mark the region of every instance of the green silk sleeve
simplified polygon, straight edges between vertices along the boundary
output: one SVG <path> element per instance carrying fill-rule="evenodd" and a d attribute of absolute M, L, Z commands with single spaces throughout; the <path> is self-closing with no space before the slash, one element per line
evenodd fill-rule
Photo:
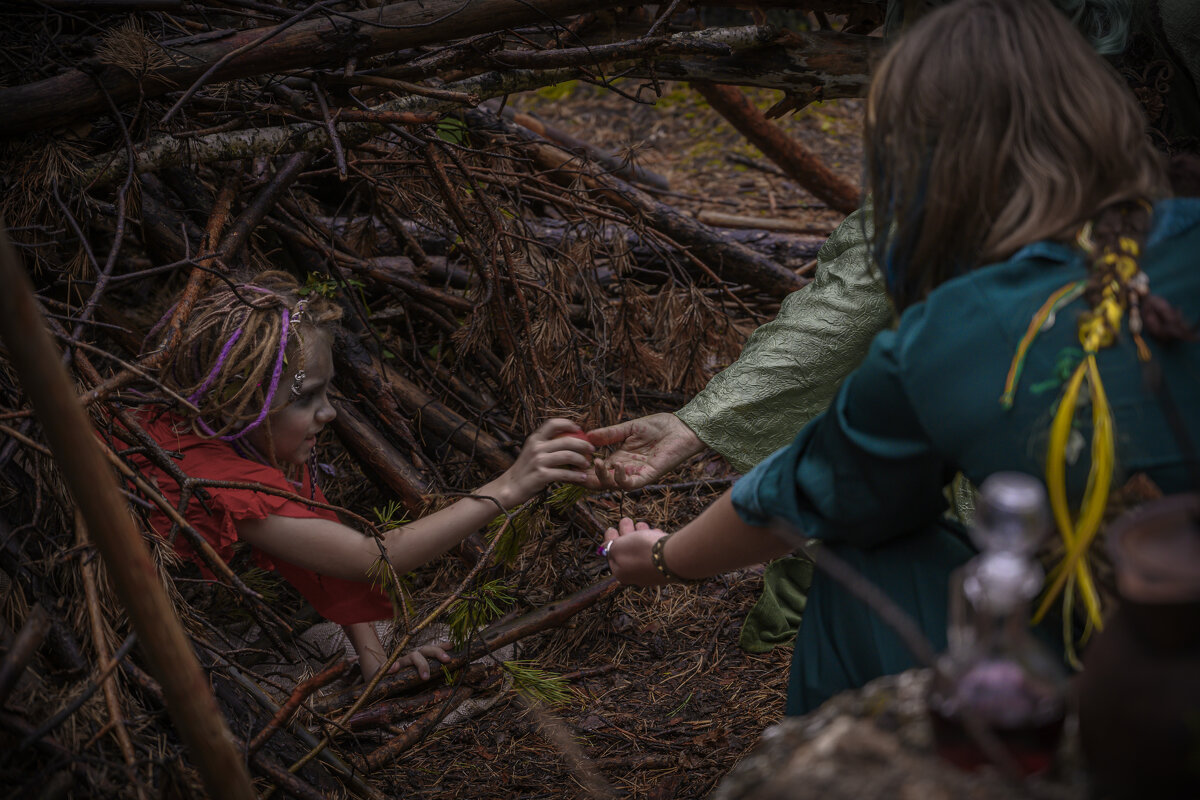
<path fill-rule="evenodd" d="M 863 360 L 874 336 L 892 323 L 893 311 L 868 251 L 870 213 L 861 208 L 846 218 L 821 249 L 813 282 L 786 297 L 775 320 L 764 324 L 751 335 L 738 360 L 714 377 L 707 386 L 676 415 L 707 445 L 722 454 L 738 472 L 746 472 L 772 452 L 791 441 L 801 428 L 828 406 L 843 379 Z"/>

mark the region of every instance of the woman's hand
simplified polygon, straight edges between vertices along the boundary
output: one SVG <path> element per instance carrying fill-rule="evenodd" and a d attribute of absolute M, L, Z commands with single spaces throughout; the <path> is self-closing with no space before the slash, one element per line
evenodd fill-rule
<path fill-rule="evenodd" d="M 656 540 L 666 535 L 662 530 L 650 527 L 646 522 L 635 522 L 628 518 L 621 518 L 617 528 L 610 528 L 605 532 L 603 547 L 608 547 L 607 556 L 612 572 L 622 583 L 641 586 L 667 584 L 667 579 L 656 570 L 651 559 L 651 549 Z"/>
<path fill-rule="evenodd" d="M 706 446 L 693 431 L 673 413 L 658 413 L 588 432 L 588 439 L 597 446 L 619 445 L 618 449 L 612 452 L 605 459 L 597 459 L 587 482 L 588 487 L 594 489 L 602 488 L 630 490 L 648 485 L 689 458 L 703 451 Z"/>
<path fill-rule="evenodd" d="M 556 418 L 545 423 L 529 436 L 516 461 L 501 477 L 479 490 L 478 494 L 495 497 L 508 509 L 522 503 L 553 482 L 583 483 L 588 479 L 595 449 L 578 425 L 566 419 Z"/>

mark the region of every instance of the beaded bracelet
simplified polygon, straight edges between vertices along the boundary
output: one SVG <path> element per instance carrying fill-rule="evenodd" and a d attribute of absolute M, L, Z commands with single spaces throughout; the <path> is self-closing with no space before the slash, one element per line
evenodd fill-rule
<path fill-rule="evenodd" d="M 668 534 L 657 539 L 652 546 L 651 553 L 651 560 L 654 567 L 663 577 L 669 581 L 674 581 L 684 583 L 696 583 L 703 579 L 687 579 L 679 576 L 670 571 L 666 564 L 664 556 L 664 549 L 666 542 L 673 534 Z"/>

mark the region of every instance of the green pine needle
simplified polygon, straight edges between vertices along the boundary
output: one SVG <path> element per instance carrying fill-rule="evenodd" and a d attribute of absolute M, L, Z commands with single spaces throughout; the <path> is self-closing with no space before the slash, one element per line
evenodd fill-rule
<path fill-rule="evenodd" d="M 584 497 L 588 491 L 584 485 L 564 483 L 557 486 L 549 493 L 547 503 L 554 511 L 562 511 L 569 508 Z"/>
<path fill-rule="evenodd" d="M 372 511 L 380 527 L 386 529 L 390 529 L 398 527 L 408 522 L 409 520 L 401 503 L 395 500 L 391 500 L 381 507 L 373 507 Z"/>
<path fill-rule="evenodd" d="M 367 575 L 372 586 L 381 590 L 387 595 L 392 604 L 394 615 L 399 616 L 400 609 L 407 609 L 411 614 L 412 606 L 409 598 L 410 588 L 404 576 L 398 576 L 382 556 L 377 557 L 367 571 Z"/>
<path fill-rule="evenodd" d="M 457 650 L 465 647 L 472 634 L 480 627 L 488 624 L 503 616 L 516 603 L 511 588 L 499 580 L 492 580 L 464 593 L 450 608 L 447 613 L 447 623 L 454 646 Z"/>
<path fill-rule="evenodd" d="M 505 515 L 497 515 L 488 526 L 488 538 L 494 538 L 504 526 L 503 534 L 496 546 L 495 553 L 496 563 L 511 566 L 515 561 L 522 547 L 529 537 L 544 530 L 546 523 L 546 514 L 542 506 L 528 503 L 514 513 L 508 526 L 504 528 Z"/>
<path fill-rule="evenodd" d="M 574 701 L 578 696 L 562 675 L 544 670 L 534 666 L 535 662 L 527 660 L 504 661 L 502 666 L 512 679 L 514 690 L 526 697 L 551 707 L 566 705 Z"/>

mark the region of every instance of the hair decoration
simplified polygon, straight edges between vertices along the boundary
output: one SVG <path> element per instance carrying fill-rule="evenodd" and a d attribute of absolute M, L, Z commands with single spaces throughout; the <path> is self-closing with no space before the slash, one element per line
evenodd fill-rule
<path fill-rule="evenodd" d="M 295 375 L 290 390 L 290 396 L 292 400 L 296 400 L 300 398 L 302 391 L 303 383 L 307 376 L 304 369 L 299 369 Z"/>
<path fill-rule="evenodd" d="M 1069 605 L 1078 593 L 1085 611 L 1089 630 L 1104 626 L 1100 598 L 1086 554 L 1104 521 L 1116 459 L 1114 418 L 1100 374 L 1096 353 L 1115 344 L 1125 317 L 1140 361 L 1147 362 L 1152 356 L 1142 336 L 1141 306 L 1149 291 L 1149 279 L 1137 263 L 1141 253 L 1140 239 L 1127 233 L 1140 230 L 1138 237 L 1148 230 L 1151 208 L 1143 202 L 1120 205 L 1100 217 L 1107 220 L 1102 237 L 1092 220 L 1081 226 L 1075 241 L 1086 256 L 1090 273 L 1083 295 L 1091 306 L 1079 316 L 1077 335 L 1084 355 L 1066 382 L 1050 427 L 1045 476 L 1052 513 L 1063 543 L 1064 557 L 1047 576 L 1047 589 L 1032 619 L 1040 622 L 1060 594 Z M 1067 450 L 1077 411 L 1082 407 L 1090 407 L 1092 426 L 1089 473 L 1080 506 L 1075 514 L 1069 506 L 1066 483 Z M 1073 643 L 1068 636 L 1068 652 L 1073 653 Z"/>

